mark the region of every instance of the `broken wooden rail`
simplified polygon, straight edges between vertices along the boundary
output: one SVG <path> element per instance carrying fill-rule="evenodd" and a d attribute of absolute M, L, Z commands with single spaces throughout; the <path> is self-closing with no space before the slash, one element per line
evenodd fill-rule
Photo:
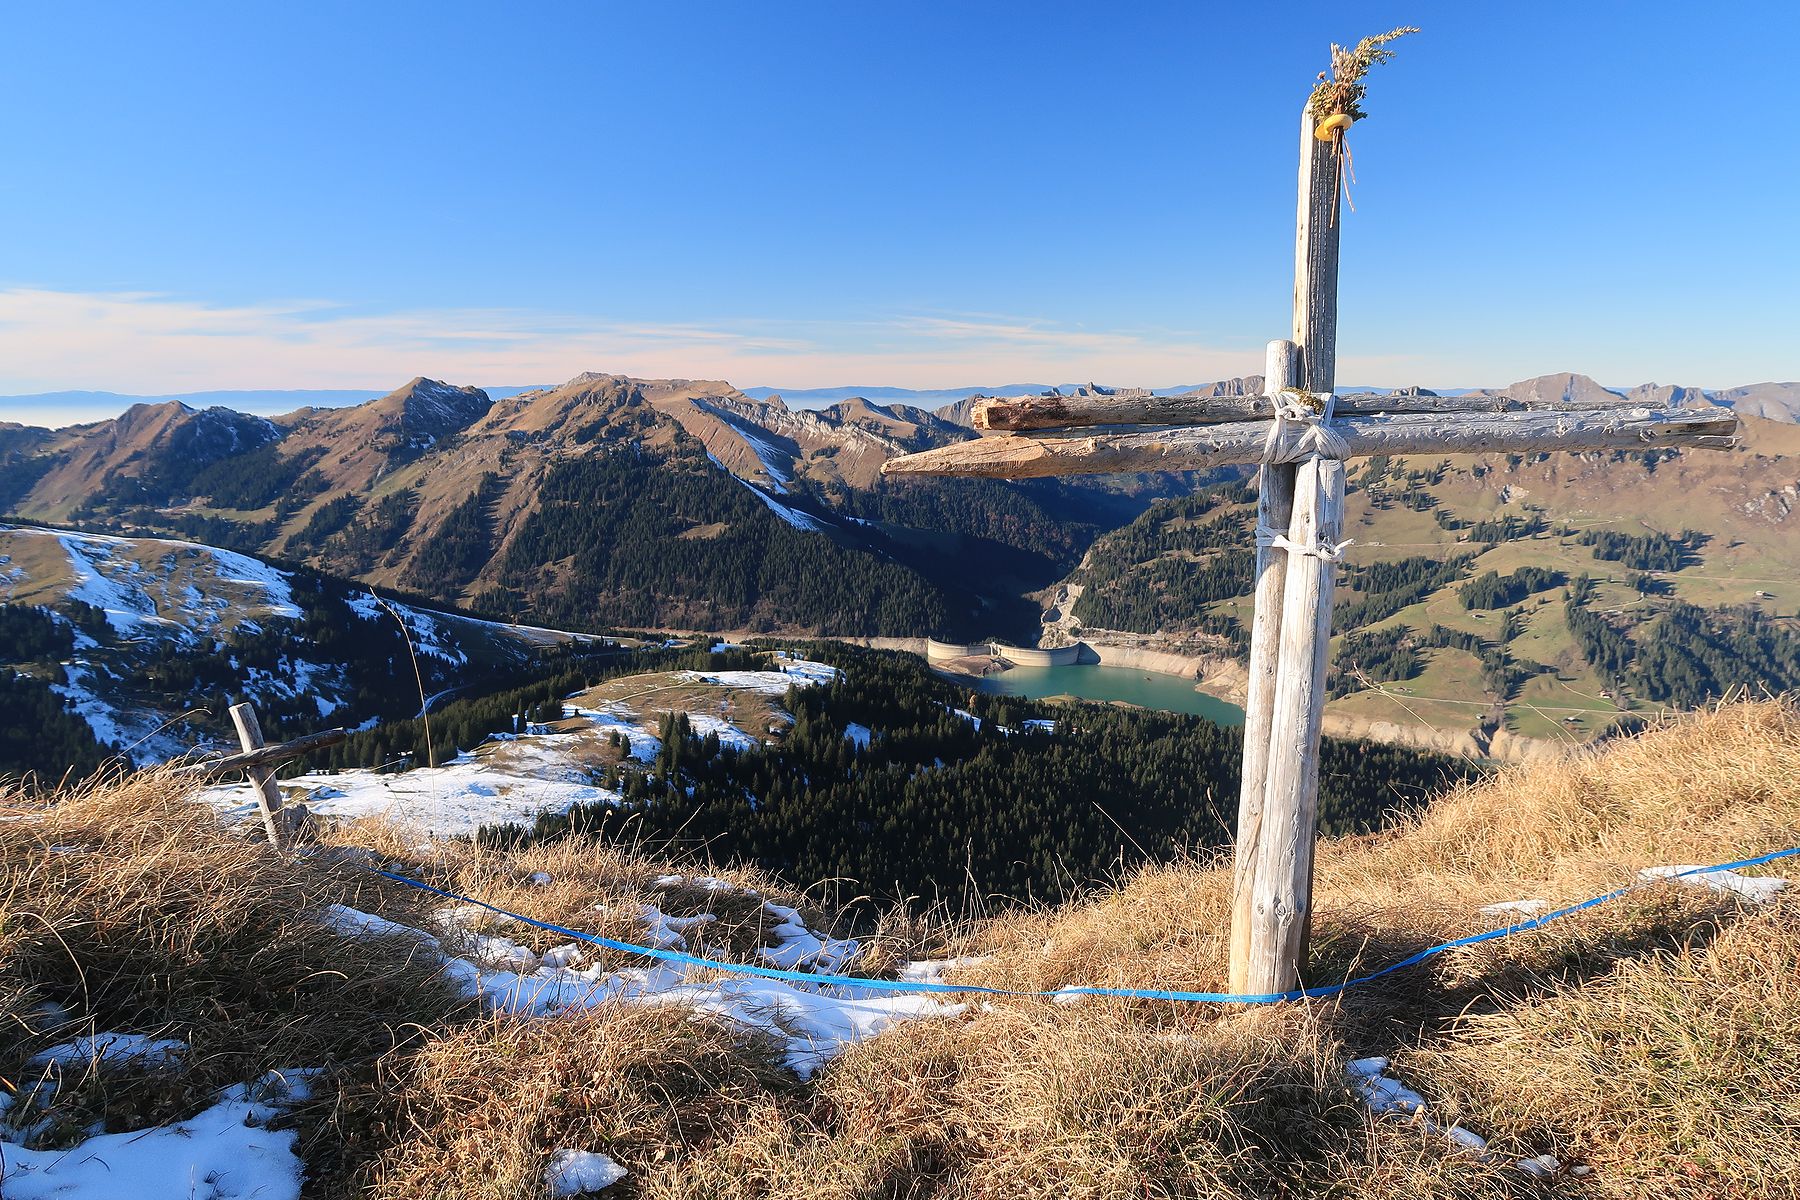
<path fill-rule="evenodd" d="M 303 804 L 286 806 L 274 776 L 276 764 L 343 741 L 350 735 L 343 727 L 325 730 L 273 745 L 266 744 L 253 707 L 246 702 L 232 705 L 228 711 L 239 738 L 241 752 L 179 766 L 176 770 L 185 775 L 208 779 L 243 770 L 255 798 L 268 842 L 279 851 L 302 832 L 309 816 Z"/>
<path fill-rule="evenodd" d="M 203 779 L 212 779 L 241 770 L 270 766 L 340 743 L 348 738 L 349 731 L 340 727 L 310 734 L 282 743 L 184 764 L 175 768 L 178 773 Z"/>

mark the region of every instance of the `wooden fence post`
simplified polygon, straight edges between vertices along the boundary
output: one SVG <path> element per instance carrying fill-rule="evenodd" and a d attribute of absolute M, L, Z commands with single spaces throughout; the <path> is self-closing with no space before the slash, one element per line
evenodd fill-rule
<path fill-rule="evenodd" d="M 282 828 L 284 820 L 282 795 L 275 781 L 273 767 L 254 767 L 249 770 L 248 777 L 257 799 L 269 843 L 278 850 L 285 848 Z M 248 702 L 231 705 L 229 712 L 237 732 L 241 749 L 247 753 L 264 747 L 265 740 L 253 708 Z"/>
<path fill-rule="evenodd" d="M 1334 566 L 1328 557 L 1289 550 L 1282 589 L 1277 674 L 1270 711 L 1264 800 L 1252 847 L 1239 846 L 1240 862 L 1248 855 L 1248 869 L 1240 868 L 1233 920 L 1231 979 L 1234 992 L 1281 993 L 1297 987 L 1309 935 L 1313 847 L 1316 834 L 1318 759 L 1330 631 Z M 1293 332 L 1299 351 L 1299 385 L 1313 393 L 1329 393 L 1334 386 L 1339 228 L 1340 142 L 1315 139 L 1313 115 L 1304 107 L 1301 113 Z M 1333 546 L 1341 539 L 1344 475 L 1341 461 L 1314 456 L 1296 467 L 1288 540 L 1297 547 Z M 1240 942 L 1239 924 L 1248 930 Z"/>
<path fill-rule="evenodd" d="M 1246 992 L 1255 869 L 1263 815 L 1270 750 L 1270 733 L 1279 658 L 1280 628 L 1287 564 L 1284 550 L 1260 544 L 1256 551 L 1253 621 L 1250 640 L 1240 796 L 1237 824 L 1231 940 L 1231 991 Z M 1285 532 L 1291 522 L 1296 473 L 1294 464 L 1265 463 L 1260 470 L 1257 515 L 1258 527 Z M 1267 344 L 1264 395 L 1275 397 L 1283 388 L 1298 386 L 1298 346 L 1290 340 L 1275 340 Z"/>

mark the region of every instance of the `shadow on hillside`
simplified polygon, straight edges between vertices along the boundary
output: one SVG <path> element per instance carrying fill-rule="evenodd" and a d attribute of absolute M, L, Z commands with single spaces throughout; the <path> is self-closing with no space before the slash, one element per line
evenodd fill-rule
<path fill-rule="evenodd" d="M 1706 891 L 1660 887 L 1615 901 L 1612 907 L 1571 916 L 1535 930 L 1445 952 L 1416 965 L 1352 987 L 1337 999 L 1339 1033 L 1352 1048 L 1383 1054 L 1395 1046 L 1441 1033 L 1459 1017 L 1500 1011 L 1532 1003 L 1550 993 L 1608 977 L 1623 963 L 1707 945 L 1726 927 L 1746 912 L 1743 901 Z M 1409 930 L 1376 927 L 1374 910 L 1367 914 L 1325 914 L 1319 922 L 1306 983 L 1314 987 L 1366 974 L 1448 940 L 1424 925 Z"/>

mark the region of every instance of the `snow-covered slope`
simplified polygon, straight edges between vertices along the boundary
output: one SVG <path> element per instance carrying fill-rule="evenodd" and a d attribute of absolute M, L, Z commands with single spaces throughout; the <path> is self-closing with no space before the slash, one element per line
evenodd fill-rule
<path fill-rule="evenodd" d="M 342 647 L 359 648 L 404 628 L 428 676 L 456 672 L 459 682 L 471 682 L 474 657 L 521 659 L 536 648 L 573 637 L 551 630 L 515 627 L 391 602 L 305 572 L 282 570 L 248 555 L 189 541 L 158 538 L 132 538 L 0 523 L 0 603 L 43 607 L 65 625 L 75 625 L 72 656 L 60 663 L 13 662 L 7 647 L 0 646 L 0 663 L 49 679 L 105 744 L 121 747 L 139 764 L 174 756 L 194 747 L 197 730 L 187 715 L 193 709 L 220 709 L 223 698 L 249 699 L 260 707 L 295 708 L 321 723 L 360 724 L 371 715 L 358 709 L 358 682 Z M 336 623 L 339 650 L 323 650 L 302 619 Z M 78 625 L 83 604 L 99 611 L 104 621 Z"/>
<path fill-rule="evenodd" d="M 499 733 L 451 762 L 397 773 L 365 769 L 315 773 L 282 782 L 283 790 L 317 817 L 340 823 L 372 818 L 384 820 L 420 837 L 468 836 L 485 826 L 529 825 L 541 814 L 561 815 L 579 806 L 619 803 L 621 793 L 607 782 L 617 764 L 627 759 L 640 768 L 654 762 L 662 745 L 658 732 L 665 717 L 681 713 L 695 736 L 716 736 L 722 749 L 746 749 L 780 736 L 793 719 L 778 703 L 790 687 L 818 686 L 837 677 L 838 668 L 805 659 L 776 657 L 767 671 L 663 672 L 624 677 L 565 698 L 562 720 L 528 726 L 520 733 Z M 209 788 L 202 796 L 230 820 L 252 820 L 258 815 L 254 799 L 240 783 Z"/>

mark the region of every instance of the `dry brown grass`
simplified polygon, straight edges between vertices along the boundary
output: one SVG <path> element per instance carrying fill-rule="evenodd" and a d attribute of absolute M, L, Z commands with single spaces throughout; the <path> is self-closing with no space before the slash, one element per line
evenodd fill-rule
<path fill-rule="evenodd" d="M 1800 1196 L 1800 901 L 1753 907 L 1694 887 L 1653 887 L 1529 934 L 1447 954 L 1334 1001 L 1239 1012 L 1152 1002 L 971 1001 L 960 1017 L 907 1022 L 855 1047 L 803 1084 L 758 1037 L 677 1008 L 612 1006 L 550 1019 L 475 1016 L 457 1008 L 378 942 L 343 943 L 297 915 L 335 898 L 419 924 L 432 904 L 316 862 L 297 871 L 220 832 L 153 776 L 72 801 L 37 821 L 0 825 L 0 1017 L 22 1030 L 37 997 L 62 998 L 98 1027 L 191 1037 L 213 1080 L 230 1083 L 274 1066 L 340 1064 L 338 1091 L 306 1120 L 317 1195 L 539 1197 L 545 1159 L 562 1146 L 607 1152 L 633 1172 L 617 1194 L 661 1198 L 1002 1198 L 1653 1196 Z M 1800 712 L 1772 702 L 1731 706 L 1594 754 L 1505 772 L 1380 835 L 1321 846 L 1311 983 L 1328 981 L 1495 923 L 1478 906 L 1527 896 L 1565 903 L 1614 888 L 1651 864 L 1711 862 L 1800 843 Z M 948 950 L 989 956 L 958 979 L 1033 990 L 1085 983 L 1213 989 L 1224 979 L 1229 870 L 1200 861 L 1151 868 L 1079 904 L 992 919 L 965 930 Z M 675 915 L 716 911 L 708 942 L 732 957 L 754 954 L 765 920 L 755 899 L 654 882 L 671 867 L 586 840 L 508 853 L 454 846 L 421 862 L 366 830 L 356 833 L 438 883 L 547 920 L 631 938 L 636 903 Z M 1415 1124 L 1371 1120 L 1342 1082 L 1346 1059 L 1383 1053 L 1441 1115 L 1491 1137 L 1498 1159 L 1482 1162 Z M 1509 1163 L 1543 1152 L 1593 1170 L 1536 1184 Z M 892 916 L 896 947 L 941 939 L 941 924 Z M 5 1072 L 56 1031 L 36 1026 L 0 1063 Z M 770 880 L 741 872 L 732 881 L 793 904 Z M 513 925 L 493 930 L 546 948 Z M 322 958 L 343 974 L 313 979 Z"/>
<path fill-rule="evenodd" d="M 536 920 L 620 941 L 640 943 L 644 936 L 643 909 L 648 905 L 670 917 L 713 916 L 715 920 L 687 930 L 691 947 L 712 957 L 753 962 L 759 949 L 777 944 L 772 930 L 780 923 L 764 909 L 765 900 L 797 909 L 814 929 L 830 932 L 844 918 L 761 871 L 743 867 L 676 865 L 649 857 L 639 846 L 576 838 L 501 850 L 467 841 L 439 843 L 430 854 L 420 854 L 417 835 L 396 824 L 367 820 L 324 834 L 327 843 L 347 850 L 374 849 L 398 870 L 440 888 Z M 568 942 L 568 937 L 492 914 L 476 914 L 467 919 L 468 932 L 506 937 L 538 953 Z M 431 911 L 449 904 L 400 885 L 374 881 L 386 904 L 414 905 L 413 924 L 432 924 Z M 614 968 L 642 965 L 636 956 L 591 944 L 583 947 L 585 964 Z M 457 931 L 433 924 L 453 950 L 467 947 Z M 728 886 L 713 889 L 696 881 L 702 875 Z M 678 874 L 680 882 L 662 882 Z"/>
<path fill-rule="evenodd" d="M 449 1197 L 489 1200 L 540 1195 L 545 1160 L 554 1149 L 605 1147 L 615 1158 L 636 1163 L 674 1162 L 679 1148 L 697 1148 L 739 1134 L 750 1114 L 798 1086 L 772 1046 L 732 1025 L 676 1008 L 609 1005 L 546 1021 L 495 1016 L 433 1044 L 382 1081 L 393 1126 L 408 1131 L 366 1174 L 366 1195 L 397 1200 Z"/>
<path fill-rule="evenodd" d="M 1690 945 L 1621 963 L 1607 977 L 1465 1019 L 1451 1033 L 1404 1056 L 1401 1067 L 1430 1082 L 1453 1108 L 1476 1113 L 1495 1130 L 1533 1135 L 1541 1131 L 1595 1169 L 1596 1194 L 1617 1197 L 1791 1196 L 1800 1193 L 1800 940 L 1795 930 L 1800 908 L 1789 897 L 1716 930 L 1697 928 Z"/>
<path fill-rule="evenodd" d="M 39 1141 L 55 1145 L 98 1117 L 117 1130 L 187 1116 L 210 1103 L 217 1089 L 273 1070 L 322 1066 L 352 1073 L 468 1007 L 437 978 L 435 964 L 396 954 L 393 946 L 337 936 L 318 921 L 319 910 L 330 903 L 368 904 L 366 876 L 320 858 L 283 862 L 264 845 L 226 832 L 191 796 L 193 786 L 161 771 L 96 783 L 42 806 L 14 792 L 0 800 L 12 819 L 0 823 L 0 1055 L 0 1086 L 23 1089 L 56 1068 L 30 1069 L 25 1061 L 37 1050 L 87 1033 L 121 1031 L 182 1040 L 192 1047 L 184 1070 L 169 1073 L 71 1071 L 59 1083 L 59 1125 Z M 320 1162 L 329 1162 L 337 1151 L 329 1144 L 317 1147 Z"/>

